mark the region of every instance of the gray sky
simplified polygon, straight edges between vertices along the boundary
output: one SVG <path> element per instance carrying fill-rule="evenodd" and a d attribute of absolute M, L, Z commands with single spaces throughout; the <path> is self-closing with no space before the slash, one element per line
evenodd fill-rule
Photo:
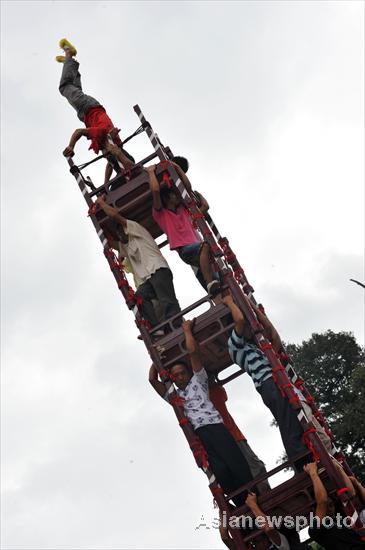
<path fill-rule="evenodd" d="M 77 47 L 85 91 L 99 99 L 125 136 L 137 129 L 138 120 L 132 108 L 138 102 L 164 143 L 189 158 L 191 183 L 209 199 L 212 215 L 222 233 L 228 236 L 257 294 L 286 342 L 299 342 L 324 329 L 353 331 L 359 342 L 364 343 L 364 292 L 348 278 L 363 279 L 364 176 L 364 39 L 362 2 L 23 2 L 2 2 L 2 249 L 3 263 L 2 478 L 3 549 L 222 549 L 216 529 L 195 529 L 203 515 L 208 522 L 215 515 L 205 477 L 197 468 L 170 408 L 152 392 L 147 382 L 149 359 L 103 257 L 100 243 L 86 214 L 85 204 L 61 153 L 79 122 L 57 87 L 61 68 L 52 58 L 59 53 L 58 40 L 66 35 Z M 283 447 L 277 430 L 269 426 L 271 418 L 250 381 L 243 376 L 228 387 L 230 411 L 267 467 L 274 467 Z M 166 251 L 182 307 L 202 295 L 190 270 L 176 256 Z M 152 150 L 144 134 L 128 147 L 138 159 Z M 92 158 L 86 142 L 77 146 L 77 162 Z M 89 171 L 96 182 L 101 177 L 102 167 Z"/>

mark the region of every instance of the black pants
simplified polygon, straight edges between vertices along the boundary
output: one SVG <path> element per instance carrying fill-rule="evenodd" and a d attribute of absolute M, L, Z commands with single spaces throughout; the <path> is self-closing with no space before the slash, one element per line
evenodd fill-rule
<path fill-rule="evenodd" d="M 302 441 L 303 433 L 303 429 L 294 410 L 291 406 L 287 398 L 282 396 L 272 377 L 263 382 L 259 390 L 264 403 L 270 410 L 278 424 L 281 435 L 282 441 L 289 459 L 296 455 L 309 451 Z"/>
<path fill-rule="evenodd" d="M 203 426 L 195 430 L 206 450 L 208 457 L 209 464 L 218 481 L 226 494 L 230 493 L 253 479 L 247 462 L 236 442 L 224 424 L 220 423 Z M 247 490 L 243 494 L 233 498 L 234 503 L 238 506 L 243 505 L 247 496 Z"/>
<path fill-rule="evenodd" d="M 181 310 L 175 294 L 173 283 L 173 276 L 171 270 L 167 268 L 160 268 L 146 281 L 139 286 L 136 295 L 142 299 L 141 309 L 143 317 L 150 322 L 153 327 L 159 324 L 152 301 L 154 299 L 158 301 L 162 307 L 163 313 L 163 321 L 180 312 Z M 176 327 L 181 325 L 183 319 L 179 318 L 173 323 Z"/>

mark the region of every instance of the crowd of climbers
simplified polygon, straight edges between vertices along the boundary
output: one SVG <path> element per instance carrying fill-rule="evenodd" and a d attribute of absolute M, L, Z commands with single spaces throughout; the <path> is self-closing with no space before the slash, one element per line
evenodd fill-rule
<path fill-rule="evenodd" d="M 180 361 L 171 367 L 170 372 L 178 394 L 183 400 L 185 413 L 203 444 L 207 453 L 209 464 L 223 490 L 227 494 L 266 472 L 264 464 L 251 449 L 226 407 L 227 394 L 217 381 L 208 374 L 201 363 L 198 344 L 192 334 L 192 321 L 184 321 L 182 325 L 185 337 L 186 348 L 189 354 L 189 363 Z M 272 378 L 272 367 L 248 333 L 244 334 L 244 316 L 229 294 L 223 298 L 223 302 L 231 310 L 235 325 L 228 343 L 230 353 L 233 360 L 248 373 L 279 425 L 283 443 L 289 458 L 303 452 L 308 452 L 304 460 L 295 462 L 296 471 L 304 470 L 311 479 L 316 505 L 313 511 L 320 523 L 324 517 L 336 518 L 336 523 L 331 526 L 318 524 L 309 529 L 309 536 L 327 550 L 352 550 L 364 548 L 364 544 L 351 528 L 345 526 L 339 527 L 337 522 L 345 518 L 338 502 L 329 497 L 319 475 L 316 462 L 312 462 L 312 455 L 302 443 L 303 430 L 294 412 L 284 403 L 288 401 L 281 396 Z M 282 550 L 311 548 L 307 543 L 301 542 L 297 530 L 284 527 L 275 530 L 271 525 L 269 519 L 265 519 L 264 525 L 259 524 L 272 543 L 272 547 Z M 246 503 L 254 517 L 266 518 L 265 512 L 261 509 L 256 498 L 271 489 L 267 481 L 256 483 L 255 492 L 243 493 L 232 499 L 236 507 Z M 347 476 L 341 465 L 332 457 L 335 466 L 341 475 L 349 495 L 363 510 L 359 516 L 365 527 L 365 489 L 356 478 Z M 166 386 L 159 380 L 156 368 L 152 365 L 149 372 L 149 381 L 160 396 L 167 400 Z M 227 529 L 221 524 L 220 531 L 222 540 L 230 550 L 237 548 Z M 260 319 L 272 334 L 274 330 L 268 319 L 260 312 Z M 327 449 L 331 446 L 326 433 L 319 434 Z M 237 359 L 237 349 L 241 353 Z M 281 516 L 286 516 L 284 509 Z"/>
<path fill-rule="evenodd" d="M 193 323 L 178 316 L 181 309 L 175 293 L 172 271 L 151 234 L 137 222 L 124 218 L 100 196 L 95 202 L 116 223 L 115 240 L 112 244 L 126 268 L 133 274 L 137 296 L 141 298 L 141 313 L 152 327 L 176 315 L 174 326 L 183 328 L 189 361 L 179 361 L 170 368 L 170 374 L 178 395 L 182 398 L 185 413 L 206 451 L 210 467 L 225 493 L 229 493 L 266 473 L 265 465 L 252 449 L 227 409 L 227 394 L 217 378 L 205 370 L 192 329 Z M 232 361 L 250 376 L 256 389 L 276 420 L 288 458 L 306 455 L 294 463 L 297 471 L 304 470 L 311 479 L 315 501 L 315 514 L 320 521 L 326 516 L 344 515 L 338 502 L 329 497 L 319 475 L 317 466 L 303 441 L 303 429 L 287 399 L 282 397 L 273 377 L 272 367 L 266 356 L 256 344 L 250 326 L 244 314 L 229 293 L 220 298 L 232 315 L 234 326 L 228 340 L 228 351 Z M 97 155 L 101 150 L 108 160 L 105 175 L 105 185 L 110 179 L 113 171 L 130 170 L 134 165 L 134 159 L 123 147 L 118 128 L 114 126 L 105 109 L 96 99 L 83 93 L 75 48 L 64 38 L 59 43 L 65 54 L 56 58 L 63 66 L 59 90 L 76 111 L 85 128 L 75 130 L 63 154 L 67 157 L 73 156 L 76 143 L 83 136 L 91 141 L 90 147 Z M 209 246 L 195 229 L 186 208 L 173 188 L 158 183 L 154 166 L 149 166 L 147 170 L 153 202 L 152 216 L 167 237 L 171 250 L 176 250 L 182 260 L 192 267 L 199 282 L 209 295 L 216 296 L 220 291 L 220 283 L 212 265 Z M 254 517 L 266 518 L 260 526 L 270 540 L 273 548 L 282 550 L 311 548 L 305 543 L 301 543 L 297 530 L 285 528 L 274 529 L 258 503 L 257 497 L 271 490 L 268 481 L 264 479 L 255 484 L 255 492 L 243 492 L 232 499 L 236 506 L 247 505 Z M 364 545 L 350 528 L 318 525 L 309 529 L 309 536 L 327 550 L 364 549 Z M 347 476 L 339 463 L 333 458 L 350 496 L 362 510 L 360 518 L 365 527 L 365 489 L 356 478 Z M 293 385 L 292 389 L 296 392 L 309 419 L 313 423 L 322 442 L 331 456 L 334 451 L 330 438 L 314 416 L 302 393 Z M 282 343 L 278 334 L 266 315 L 258 308 L 251 304 L 275 352 L 282 352 Z M 186 173 L 190 164 L 184 157 L 174 157 L 172 163 L 189 194 L 193 193 Z M 167 400 L 166 387 L 159 379 L 157 370 L 153 364 L 149 372 L 149 381 L 158 394 Z M 237 548 L 227 529 L 222 523 L 220 529 L 222 540 L 230 550 Z M 204 197 L 195 191 L 201 213 L 205 214 L 210 207 Z M 164 329 L 153 332 L 153 338 L 159 338 L 165 334 Z"/>

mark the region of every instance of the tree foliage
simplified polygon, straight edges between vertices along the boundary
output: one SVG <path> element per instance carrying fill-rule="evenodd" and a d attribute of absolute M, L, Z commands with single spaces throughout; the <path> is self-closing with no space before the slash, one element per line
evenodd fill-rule
<path fill-rule="evenodd" d="M 337 443 L 346 454 L 349 464 L 360 479 L 365 481 L 365 350 L 360 347 L 351 333 L 343 332 L 335 333 L 329 330 L 321 334 L 312 334 L 311 338 L 300 345 L 291 344 L 287 345 L 287 352 L 291 357 L 296 371 L 304 379 L 306 386 L 315 399 L 317 404 L 328 423 L 336 439 Z"/>

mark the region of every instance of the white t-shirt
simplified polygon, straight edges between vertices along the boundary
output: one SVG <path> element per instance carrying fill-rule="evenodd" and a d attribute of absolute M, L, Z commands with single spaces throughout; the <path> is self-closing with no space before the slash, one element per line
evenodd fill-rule
<path fill-rule="evenodd" d="M 177 389 L 178 395 L 183 398 L 184 407 L 185 413 L 195 430 L 196 429 L 210 424 L 223 423 L 223 419 L 209 399 L 208 378 L 206 371 L 203 367 L 201 370 L 193 374 L 193 375 L 185 389 L 186 390 Z"/>
<path fill-rule="evenodd" d="M 155 273 L 159 268 L 170 268 L 152 236 L 143 226 L 136 222 L 131 220 L 127 220 L 127 226 L 123 228 L 128 238 L 128 243 L 121 243 L 119 252 L 123 255 L 124 253 L 130 262 L 137 286 L 143 283 Z"/>

